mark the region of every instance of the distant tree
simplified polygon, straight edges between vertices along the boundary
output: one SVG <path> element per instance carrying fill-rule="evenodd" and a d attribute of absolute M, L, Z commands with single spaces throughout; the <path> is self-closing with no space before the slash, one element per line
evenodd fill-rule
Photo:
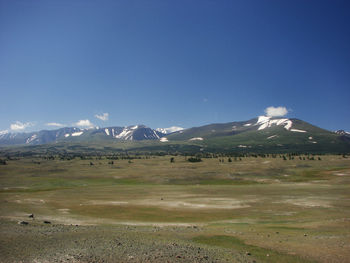
<path fill-rule="evenodd" d="M 283 160 L 287 160 L 287 159 L 284 155 L 282 156 Z"/>
<path fill-rule="evenodd" d="M 318 157 L 318 160 L 321 161 L 321 157 Z"/>
<path fill-rule="evenodd" d="M 202 161 L 201 158 L 197 157 L 191 157 L 187 159 L 187 161 L 192 162 L 201 162 Z"/>
<path fill-rule="evenodd" d="M 7 165 L 7 164 L 6 160 L 4 160 L 0 159 L 0 165 Z"/>
<path fill-rule="evenodd" d="M 228 158 L 228 162 L 232 162 L 232 159 L 230 158 Z"/>
<path fill-rule="evenodd" d="M 174 163 L 175 161 L 174 157 L 171 157 L 170 160 L 171 163 Z"/>
<path fill-rule="evenodd" d="M 90 166 L 94 165 L 91 161 L 90 163 Z"/>

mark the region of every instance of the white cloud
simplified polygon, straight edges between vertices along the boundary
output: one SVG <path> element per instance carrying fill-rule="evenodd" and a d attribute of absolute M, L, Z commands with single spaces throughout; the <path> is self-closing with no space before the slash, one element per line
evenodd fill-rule
<path fill-rule="evenodd" d="M 83 127 L 92 128 L 94 126 L 93 123 L 92 123 L 87 119 L 85 120 L 80 120 L 73 125 L 75 125 L 79 127 Z"/>
<path fill-rule="evenodd" d="M 63 127 L 66 125 L 58 123 L 54 122 L 51 122 L 53 123 L 49 123 L 45 124 L 48 126 Z"/>
<path fill-rule="evenodd" d="M 104 113 L 101 115 L 96 114 L 95 117 L 103 121 L 107 121 L 109 117 L 109 113 Z"/>
<path fill-rule="evenodd" d="M 16 121 L 16 122 L 10 125 L 11 130 L 18 131 L 20 131 L 26 129 L 28 127 L 30 127 L 34 125 L 33 123 L 29 122 L 23 123 L 19 121 Z"/>
<path fill-rule="evenodd" d="M 282 106 L 277 107 L 269 106 L 271 107 L 267 107 L 265 110 L 266 115 L 270 117 L 280 117 L 286 115 L 288 113 L 288 109 L 287 111 L 286 107 L 282 107 Z"/>
<path fill-rule="evenodd" d="M 7 134 L 8 132 L 8 130 L 3 130 L 1 131 L 0 132 L 0 136 L 3 135 Z"/>

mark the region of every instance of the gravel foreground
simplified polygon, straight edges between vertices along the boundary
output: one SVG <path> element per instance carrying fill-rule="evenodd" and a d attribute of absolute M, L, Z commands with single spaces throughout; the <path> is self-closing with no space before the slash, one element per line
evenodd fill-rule
<path fill-rule="evenodd" d="M 197 227 L 187 227 L 169 226 L 165 227 L 120 225 L 112 226 L 91 226 L 55 224 L 48 222 L 27 220 L 27 225 L 11 221 L 0 220 L 0 262 L 256 262 L 252 256 L 248 256 L 242 252 L 238 252 L 232 249 L 214 248 L 192 242 L 190 237 L 202 230 Z"/>

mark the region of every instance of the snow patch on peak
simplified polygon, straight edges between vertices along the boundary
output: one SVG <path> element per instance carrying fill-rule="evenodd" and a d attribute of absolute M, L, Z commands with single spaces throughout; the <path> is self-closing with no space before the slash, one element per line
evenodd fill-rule
<path fill-rule="evenodd" d="M 341 135 L 350 135 L 350 132 L 348 132 L 344 130 L 339 130 L 335 131 L 336 134 Z"/>
<path fill-rule="evenodd" d="M 83 134 L 83 131 L 79 131 L 81 132 L 76 132 L 71 134 L 71 136 L 79 136 Z"/>
<path fill-rule="evenodd" d="M 140 126 L 136 125 L 129 128 L 132 130 L 134 130 L 138 128 Z"/>
<path fill-rule="evenodd" d="M 36 138 L 37 140 L 37 134 L 32 135 L 30 138 L 29 137 L 26 141 L 26 144 L 28 144 L 35 140 Z"/>
<path fill-rule="evenodd" d="M 286 130 L 290 130 L 292 126 L 292 121 L 288 119 L 271 119 L 271 117 L 265 116 L 259 116 L 258 119 L 257 123 L 254 125 L 260 125 L 258 129 L 259 130 L 263 130 L 263 129 L 271 127 L 272 125 L 283 126 Z"/>
<path fill-rule="evenodd" d="M 163 128 L 158 128 L 155 130 L 164 134 L 169 134 L 175 132 L 184 130 L 184 128 L 176 126 L 171 126 L 173 127 Z"/>
<path fill-rule="evenodd" d="M 293 132 L 298 132 L 303 133 L 308 132 L 304 130 L 294 129 L 289 130 Z"/>
<path fill-rule="evenodd" d="M 197 140 L 201 141 L 205 140 L 201 137 L 196 137 L 189 139 L 189 141 L 196 141 Z"/>
<path fill-rule="evenodd" d="M 271 139 L 275 137 L 277 137 L 277 135 L 273 135 L 268 137 L 267 138 L 267 139 Z"/>
<path fill-rule="evenodd" d="M 270 120 L 271 118 L 272 117 L 264 116 L 259 116 L 258 119 L 257 124 L 261 124 L 266 122 Z"/>
<path fill-rule="evenodd" d="M 105 127 L 105 132 L 108 137 L 110 134 L 109 130 L 106 128 Z"/>
<path fill-rule="evenodd" d="M 160 138 L 158 134 L 157 134 L 155 130 L 153 130 L 154 137 L 155 136 L 158 140 Z"/>
<path fill-rule="evenodd" d="M 132 134 L 133 132 L 133 131 L 129 129 L 127 128 L 128 127 L 124 128 L 122 132 L 114 137 L 117 137 L 115 138 L 127 140 L 132 140 L 133 138 Z M 134 125 L 133 127 L 135 127 Z"/>
<path fill-rule="evenodd" d="M 70 136 L 70 134 L 66 134 L 63 136 L 68 137 Z"/>

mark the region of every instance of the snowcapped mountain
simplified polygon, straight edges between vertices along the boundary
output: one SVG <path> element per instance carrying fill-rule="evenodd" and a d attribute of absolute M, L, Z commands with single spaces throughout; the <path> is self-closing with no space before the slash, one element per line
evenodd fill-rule
<path fill-rule="evenodd" d="M 106 136 L 122 140 L 133 140 L 137 141 L 144 140 L 155 140 L 159 139 L 164 136 L 164 134 L 160 132 L 150 128 L 144 125 L 137 125 L 133 126 L 121 127 L 117 127 L 101 128 L 102 132 L 104 132 Z"/>
<path fill-rule="evenodd" d="M 44 144 L 54 142 L 62 138 L 70 136 L 75 136 L 79 134 L 82 130 L 78 128 L 70 127 L 62 128 L 55 130 L 44 130 L 36 132 L 24 133 L 5 133 L 0 135 L 0 145 L 7 145 L 28 144 L 33 145 Z"/>
<path fill-rule="evenodd" d="M 350 132 L 349 132 L 342 130 L 339 130 L 335 131 L 336 134 L 341 135 L 350 136 Z"/>
<path fill-rule="evenodd" d="M 69 128 L 62 128 L 55 130 L 44 130 L 36 132 L 26 133 L 9 133 L 4 131 L 0 133 L 0 145 L 15 145 L 19 144 L 36 145 L 61 141 L 73 141 L 92 140 L 97 137 L 101 139 L 107 139 L 112 138 L 115 140 L 132 140 L 136 141 L 145 140 L 157 140 L 166 135 L 143 125 L 135 125 L 137 126 L 119 127 L 114 127 L 100 128 L 96 127 L 91 129 L 82 129 L 73 127 Z"/>
<path fill-rule="evenodd" d="M 325 130 L 298 119 L 279 118 L 264 116 L 260 116 L 247 121 L 223 123 L 219 123 L 184 129 L 175 126 L 167 128 L 163 128 L 153 129 L 143 125 L 138 125 L 122 127 L 117 126 L 100 128 L 96 127 L 91 129 L 81 129 L 73 127 L 54 130 L 43 130 L 38 132 L 24 133 L 10 133 L 6 131 L 0 131 L 0 145 L 38 145 L 52 143 L 62 143 L 66 142 L 75 143 L 82 142 L 106 145 L 120 141 L 153 141 L 151 150 L 162 149 L 184 149 L 186 148 L 206 150 L 211 152 L 220 151 L 225 151 L 230 152 L 234 151 L 273 152 L 299 151 L 306 152 L 350 152 L 350 137 L 349 133 L 342 130 L 334 132 Z M 144 144 L 130 144 L 136 147 L 145 147 Z"/>
<path fill-rule="evenodd" d="M 163 128 L 158 128 L 155 130 L 164 134 L 168 134 L 183 130 L 184 130 L 184 128 L 176 126 L 171 126 L 173 127 Z"/>

